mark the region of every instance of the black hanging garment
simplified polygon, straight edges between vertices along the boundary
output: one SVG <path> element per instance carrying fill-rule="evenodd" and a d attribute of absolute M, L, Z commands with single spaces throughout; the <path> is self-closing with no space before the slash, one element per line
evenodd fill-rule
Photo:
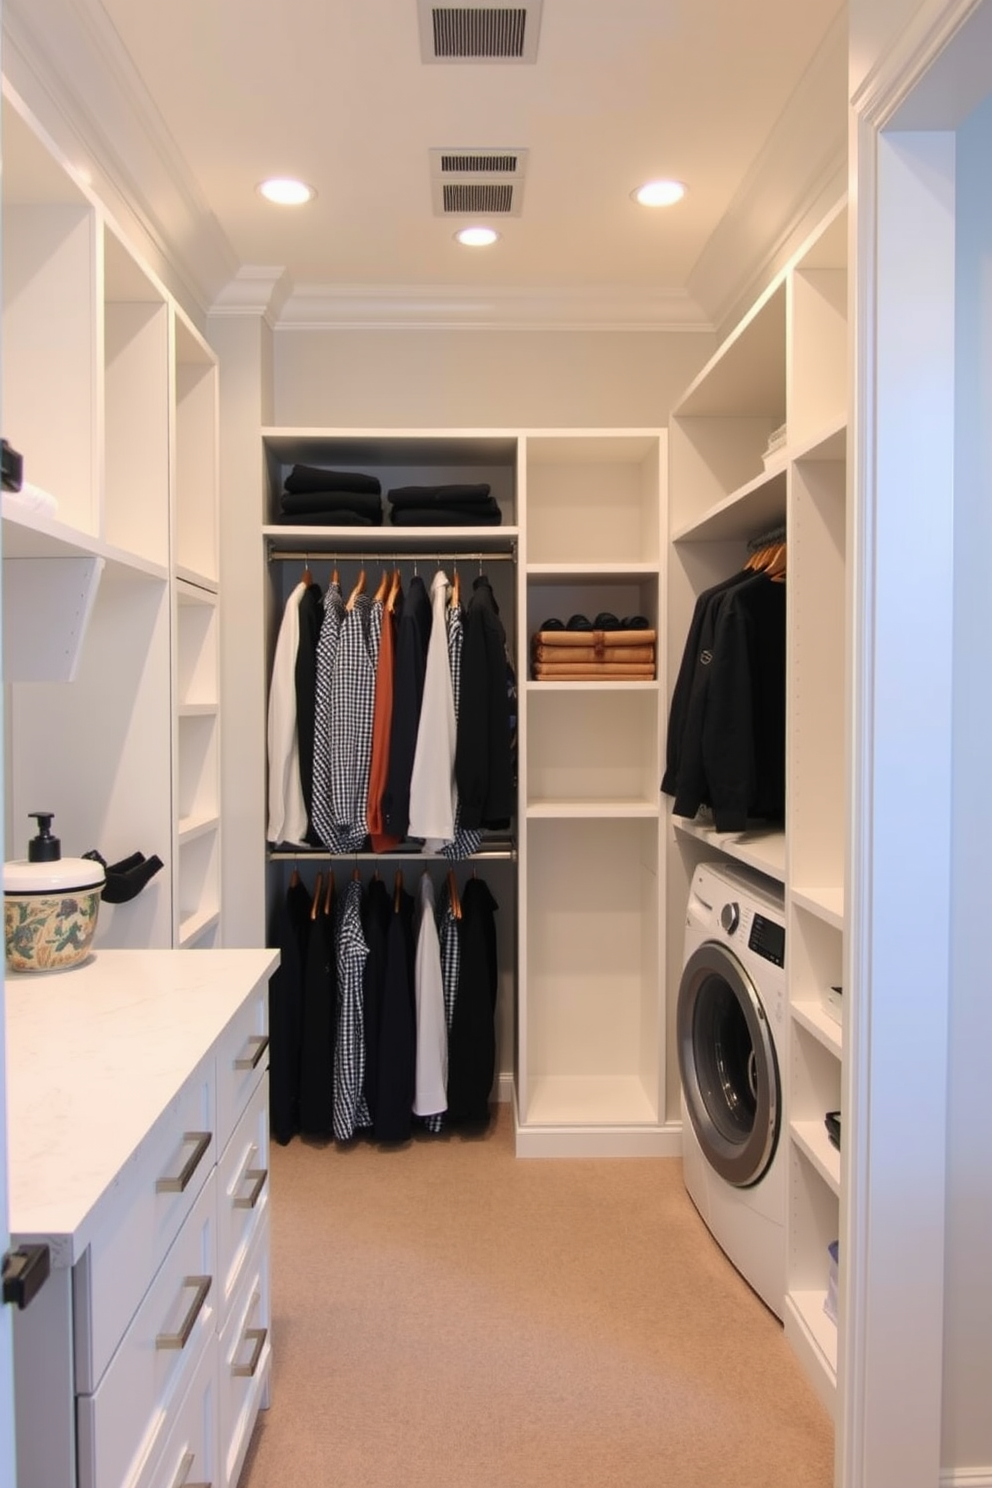
<path fill-rule="evenodd" d="M 423 697 L 427 653 L 432 624 L 431 602 L 422 579 L 416 574 L 405 592 L 396 631 L 393 706 L 387 779 L 382 799 L 382 817 L 386 832 L 402 841 L 406 838 L 409 825 L 410 786 Z"/>
<path fill-rule="evenodd" d="M 460 965 L 457 992 L 454 1003 L 448 1047 L 447 1121 L 453 1125 L 484 1125 L 488 1123 L 496 1057 L 495 1022 L 498 982 L 497 946 L 495 916 L 498 905 L 485 881 L 472 877 L 461 894 Z"/>
<path fill-rule="evenodd" d="M 334 917 L 336 910 L 333 876 L 329 875 L 327 891 L 321 895 L 316 917 L 311 913 L 304 978 L 301 1058 L 300 1129 L 307 1136 L 326 1138 L 332 1136 L 333 1114 L 333 1073 L 336 1019 L 337 983 L 334 938 Z"/>
<path fill-rule="evenodd" d="M 455 768 L 461 827 L 505 829 L 510 825 L 514 802 L 509 695 L 507 688 L 506 636 L 489 580 L 482 575 L 474 581 L 472 596 L 465 614 L 460 706 L 457 727 Z"/>
<path fill-rule="evenodd" d="M 295 874 L 284 899 L 278 904 L 270 940 L 280 951 L 280 964 L 269 981 L 269 1021 L 270 1121 L 272 1136 L 282 1145 L 287 1144 L 300 1128 L 300 1073 L 303 1002 L 303 981 L 310 922 L 311 896 Z"/>
<path fill-rule="evenodd" d="M 377 875 L 369 885 L 365 896 L 362 913 L 363 930 L 368 948 L 363 984 L 363 1011 L 366 1052 L 364 1090 L 367 1107 L 374 1126 L 378 1104 L 379 1046 L 386 973 L 386 949 L 389 924 L 393 911 L 390 896 L 383 881 Z"/>
<path fill-rule="evenodd" d="M 382 1005 L 378 1032 L 379 1062 L 373 1134 L 378 1141 L 399 1142 L 409 1139 L 412 1129 L 412 1112 L 415 1093 L 416 1031 L 414 972 L 413 896 L 400 887 L 395 894 L 386 937 L 386 961 Z"/>
<path fill-rule="evenodd" d="M 306 839 L 311 845 L 319 845 L 319 839 L 314 830 L 312 813 L 314 744 L 316 697 L 316 654 L 323 616 L 323 602 L 321 588 L 312 581 L 301 596 L 299 608 L 299 637 L 294 673 L 297 711 L 297 740 L 301 786 L 307 814 L 307 828 Z"/>

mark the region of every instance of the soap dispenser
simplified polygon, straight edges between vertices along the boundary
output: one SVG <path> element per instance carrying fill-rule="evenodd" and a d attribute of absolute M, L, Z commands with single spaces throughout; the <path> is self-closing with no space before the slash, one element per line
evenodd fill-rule
<path fill-rule="evenodd" d="M 77 966 L 88 958 L 96 926 L 105 873 L 102 863 L 83 858 L 62 858 L 60 840 L 52 831 L 53 813 L 40 811 L 28 814 L 37 821 L 38 832 L 28 842 L 28 858 L 4 863 L 4 920 L 6 963 L 11 971 L 51 971 Z"/>

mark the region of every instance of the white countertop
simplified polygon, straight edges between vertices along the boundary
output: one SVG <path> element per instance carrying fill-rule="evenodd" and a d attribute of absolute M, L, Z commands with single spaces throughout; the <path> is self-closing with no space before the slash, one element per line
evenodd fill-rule
<path fill-rule="evenodd" d="M 6 974 L 7 1103 L 10 1234 L 18 1240 L 49 1239 L 64 1265 L 79 1256 L 96 1205 L 162 1112 L 256 986 L 271 975 L 279 960 L 276 950 L 100 950 L 85 965 L 55 973 Z"/>

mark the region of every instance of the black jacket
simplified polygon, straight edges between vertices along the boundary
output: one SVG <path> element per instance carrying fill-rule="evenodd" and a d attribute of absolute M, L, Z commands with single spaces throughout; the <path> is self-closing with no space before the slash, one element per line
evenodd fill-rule
<path fill-rule="evenodd" d="M 514 810 L 514 796 L 505 632 L 494 595 L 488 579 L 481 575 L 473 584 L 473 592 L 465 614 L 460 704 L 457 727 L 455 769 L 461 827 L 507 829 Z"/>

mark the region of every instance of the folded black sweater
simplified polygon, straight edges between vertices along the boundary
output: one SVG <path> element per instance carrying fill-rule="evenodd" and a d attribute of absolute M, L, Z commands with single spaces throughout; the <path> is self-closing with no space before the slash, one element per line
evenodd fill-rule
<path fill-rule="evenodd" d="M 419 508 L 394 508 L 391 514 L 391 525 L 408 526 L 499 526 L 502 521 L 502 513 L 494 503 L 493 510 L 472 506 L 450 508 L 434 506 Z"/>
<path fill-rule="evenodd" d="M 464 503 L 477 503 L 490 500 L 492 488 L 487 482 L 477 485 L 397 485 L 388 494 L 392 506 L 460 506 Z"/>
<path fill-rule="evenodd" d="M 367 492 L 377 495 L 381 493 L 381 484 L 378 478 L 355 472 L 343 472 L 305 465 L 297 463 L 285 480 L 285 490 L 295 493 L 310 491 L 326 492 L 330 490 Z"/>
<path fill-rule="evenodd" d="M 325 491 L 285 492 L 279 500 L 282 512 L 296 514 L 350 510 L 375 520 L 381 519 L 382 507 L 381 495 L 359 491 L 323 490 Z"/>

